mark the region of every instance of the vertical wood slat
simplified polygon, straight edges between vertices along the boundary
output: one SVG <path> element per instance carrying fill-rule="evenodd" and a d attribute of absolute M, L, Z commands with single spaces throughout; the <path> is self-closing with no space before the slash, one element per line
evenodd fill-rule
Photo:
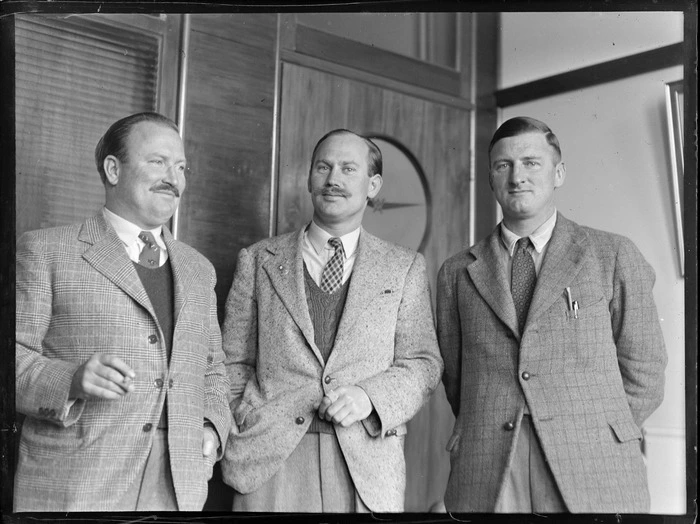
<path fill-rule="evenodd" d="M 157 37 L 98 24 L 81 18 L 71 19 L 42 15 L 17 15 L 16 20 L 16 70 L 17 234 L 32 229 L 72 223 L 81 220 L 97 211 L 104 202 L 104 191 L 94 163 L 94 148 L 99 138 L 113 121 L 130 113 L 155 109 L 159 44 Z"/>
<path fill-rule="evenodd" d="M 432 219 L 433 229 L 424 253 L 433 293 L 439 264 L 466 245 L 469 216 L 469 111 L 457 109 L 353 80 L 291 64 L 284 64 L 283 71 L 280 136 L 278 233 L 288 232 L 300 227 L 311 218 L 312 208 L 306 185 L 311 153 L 318 138 L 331 129 L 343 127 L 362 133 L 378 133 L 396 138 L 414 154 L 425 171 L 433 198 Z M 409 434 L 406 441 L 407 475 L 406 511 L 423 512 L 442 499 L 449 469 L 449 458 L 444 449 L 454 421 L 441 385 L 429 402 L 409 424 Z M 398 183 L 387 178 L 385 184 Z"/>
<path fill-rule="evenodd" d="M 187 116 L 184 132 L 186 152 L 191 171 L 179 210 L 179 238 L 204 254 L 216 267 L 218 308 L 221 315 L 232 282 L 237 252 L 268 235 L 270 191 L 271 148 L 273 127 L 274 84 L 277 14 L 244 14 L 222 15 L 191 14 L 186 104 Z"/>

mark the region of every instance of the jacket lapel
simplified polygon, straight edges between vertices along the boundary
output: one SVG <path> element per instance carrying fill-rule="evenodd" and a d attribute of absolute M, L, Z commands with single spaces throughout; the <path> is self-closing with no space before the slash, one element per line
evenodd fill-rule
<path fill-rule="evenodd" d="M 377 238 L 362 229 L 360 234 L 357 254 L 351 276 L 345 304 L 338 328 L 333 348 L 329 358 L 329 362 L 338 355 L 348 354 L 342 350 L 343 344 L 352 343 L 354 327 L 363 314 L 371 309 L 371 304 L 383 289 L 383 285 L 390 280 L 392 268 L 390 264 L 385 264 L 387 249 L 386 245 L 379 242 Z"/>
<path fill-rule="evenodd" d="M 83 254 L 83 258 L 93 267 L 116 285 L 143 307 L 155 318 L 155 313 L 145 290 L 132 263 L 127 254 L 123 244 L 114 230 L 106 221 L 101 212 L 85 222 L 77 239 L 90 245 Z"/>
<path fill-rule="evenodd" d="M 267 249 L 271 256 L 263 265 L 273 287 L 307 341 L 319 361 L 323 364 L 323 356 L 314 341 L 314 331 L 306 300 L 302 247 L 304 228 L 298 234 L 284 237 L 284 243 L 270 245 Z"/>
<path fill-rule="evenodd" d="M 163 237 L 167 248 L 173 274 L 174 296 L 174 321 L 176 326 L 179 316 L 187 301 L 189 295 L 189 291 L 196 279 L 198 274 L 197 266 L 182 252 L 167 227 L 163 226 Z"/>
<path fill-rule="evenodd" d="M 500 226 L 499 224 L 485 241 L 474 246 L 470 251 L 476 260 L 467 266 L 467 270 L 476 288 L 483 299 L 506 326 L 510 328 L 516 337 L 519 337 L 519 332 L 516 313 L 510 289 L 510 279 L 499 257 L 499 250 L 503 249 L 500 243 Z"/>
<path fill-rule="evenodd" d="M 550 242 L 537 279 L 537 283 L 530 306 L 526 326 L 533 322 L 543 313 L 558 299 L 564 296 L 566 287 L 570 284 L 581 270 L 586 247 L 586 233 L 559 213 Z"/>

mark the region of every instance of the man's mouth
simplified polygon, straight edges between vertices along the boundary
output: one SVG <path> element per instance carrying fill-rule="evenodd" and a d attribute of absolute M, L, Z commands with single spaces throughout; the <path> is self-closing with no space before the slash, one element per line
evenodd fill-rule
<path fill-rule="evenodd" d="M 321 194 L 322 196 L 333 197 L 346 197 L 345 193 L 341 192 L 333 191 L 322 191 Z"/>

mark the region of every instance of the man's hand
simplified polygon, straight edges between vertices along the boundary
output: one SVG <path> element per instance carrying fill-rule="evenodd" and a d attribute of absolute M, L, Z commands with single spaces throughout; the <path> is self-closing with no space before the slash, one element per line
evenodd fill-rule
<path fill-rule="evenodd" d="M 371 414 L 373 407 L 371 401 L 363 389 L 357 386 L 340 386 L 323 397 L 318 409 L 319 418 L 347 427 L 366 418 Z"/>
<path fill-rule="evenodd" d="M 216 430 L 209 426 L 205 426 L 203 432 L 202 451 L 203 457 L 208 466 L 207 480 L 209 480 L 213 473 L 213 467 L 216 461 L 217 451 L 221 445 Z"/>
<path fill-rule="evenodd" d="M 209 426 L 205 426 L 203 433 L 202 449 L 202 453 L 205 458 L 212 457 L 212 464 L 215 460 L 217 451 L 220 446 L 219 438 L 216 430 Z"/>
<path fill-rule="evenodd" d="M 74 373 L 69 394 L 69 399 L 102 399 L 115 400 L 134 390 L 133 380 L 136 376 L 133 370 L 119 358 L 111 355 L 95 353 L 92 357 L 78 368 Z"/>

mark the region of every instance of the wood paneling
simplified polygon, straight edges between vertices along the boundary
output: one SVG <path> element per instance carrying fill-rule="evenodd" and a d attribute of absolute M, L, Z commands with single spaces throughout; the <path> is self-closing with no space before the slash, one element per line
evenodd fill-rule
<path fill-rule="evenodd" d="M 469 220 L 469 144 L 470 112 L 292 64 L 284 64 L 283 69 L 280 134 L 278 234 L 294 230 L 311 220 L 312 208 L 307 188 L 307 176 L 313 148 L 317 140 L 329 130 L 342 127 L 364 134 L 381 134 L 395 138 L 412 152 L 424 169 L 433 197 L 431 234 L 424 253 L 434 294 L 437 271 L 443 261 L 466 245 Z M 411 422 L 406 443 L 407 476 L 406 511 L 425 511 L 442 499 L 449 469 L 449 457 L 444 449 L 454 421 L 441 386 L 429 402 Z M 387 178 L 385 185 L 397 182 Z"/>
<path fill-rule="evenodd" d="M 391 78 L 407 85 L 412 85 L 457 96 L 460 94 L 460 76 L 457 71 L 381 49 L 301 25 L 296 25 L 294 51 L 330 62 Z"/>
<path fill-rule="evenodd" d="M 269 203 L 273 117 L 276 34 L 276 14 L 234 14 L 206 15 L 191 15 L 185 124 L 184 132 L 186 151 L 191 171 L 180 208 L 179 238 L 202 252 L 215 266 L 218 278 L 217 289 L 219 312 L 223 312 L 225 298 L 231 286 L 237 253 L 241 249 L 267 236 L 269 224 Z"/>

